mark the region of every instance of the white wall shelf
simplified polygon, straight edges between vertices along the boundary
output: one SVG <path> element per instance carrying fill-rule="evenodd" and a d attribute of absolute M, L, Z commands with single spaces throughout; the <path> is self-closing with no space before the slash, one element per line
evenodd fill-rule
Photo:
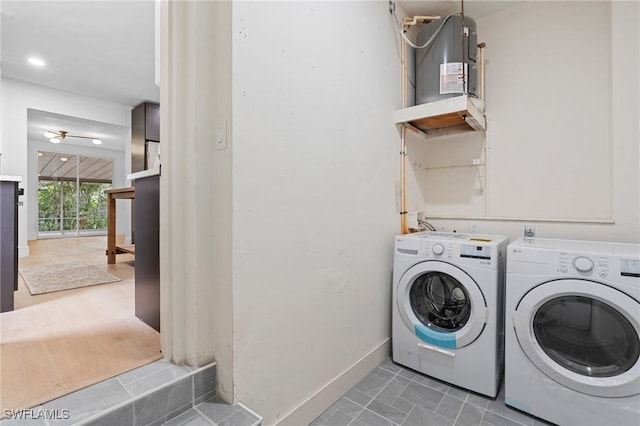
<path fill-rule="evenodd" d="M 463 95 L 455 97 L 396 110 L 393 116 L 394 122 L 401 125 L 407 125 L 411 128 L 420 132 L 428 137 L 468 131 L 486 131 L 486 122 L 484 114 L 484 102 L 477 98 Z"/>

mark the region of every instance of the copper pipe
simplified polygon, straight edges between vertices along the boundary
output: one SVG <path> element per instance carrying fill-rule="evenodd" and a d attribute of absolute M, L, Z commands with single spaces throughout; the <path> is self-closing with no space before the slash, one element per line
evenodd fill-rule
<path fill-rule="evenodd" d="M 476 45 L 480 50 L 480 94 L 479 98 L 483 101 L 485 100 L 485 69 L 484 54 L 484 50 L 487 44 L 483 42 Z"/>
<path fill-rule="evenodd" d="M 407 234 L 408 230 L 406 206 L 406 144 L 405 137 L 406 129 L 403 124 L 401 127 L 401 146 L 400 150 L 401 162 L 401 198 L 400 202 L 401 234 Z M 408 103 L 407 96 L 407 45 L 405 40 L 401 37 L 401 61 L 402 71 L 401 75 L 402 99 L 402 108 L 406 108 Z M 403 24 L 403 31 L 406 31 L 407 26 Z"/>

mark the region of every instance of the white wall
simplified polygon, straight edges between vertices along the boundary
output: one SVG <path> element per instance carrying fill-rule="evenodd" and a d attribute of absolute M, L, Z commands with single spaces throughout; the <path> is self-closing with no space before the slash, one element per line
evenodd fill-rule
<path fill-rule="evenodd" d="M 640 242 L 640 188 L 638 140 L 639 92 L 639 4 L 635 2 L 558 2 L 525 2 L 477 20 L 479 40 L 486 41 L 487 81 L 488 150 L 484 152 L 482 135 L 468 135 L 443 138 L 432 141 L 412 141 L 409 148 L 411 162 L 426 165 L 469 162 L 474 158 L 487 159 L 487 167 L 481 167 L 479 180 L 474 168 L 463 167 L 435 169 L 411 168 L 411 210 L 425 210 L 428 216 L 453 219 L 430 221 L 439 229 L 469 232 L 472 224 L 477 224 L 480 232 L 506 234 L 512 237 L 522 236 L 523 223 L 535 223 L 539 237 L 588 239 L 609 241 Z M 464 217 L 470 220 L 454 220 Z"/>
<path fill-rule="evenodd" d="M 400 65 L 387 2 L 233 2 L 233 251 L 234 375 L 236 400 L 244 403 L 264 416 L 266 425 L 284 419 L 284 424 L 305 424 L 328 405 L 305 409 L 305 402 L 323 388 L 389 339 L 391 275 L 393 237 L 400 229 L 395 207 L 394 183 L 397 171 L 399 139 L 390 114 L 399 104 Z M 359 379 L 351 376 L 344 384 L 351 386 Z"/>
<path fill-rule="evenodd" d="M 1 78 L 2 92 L 0 117 L 2 121 L 0 145 L 2 174 L 21 176 L 25 187 L 24 206 L 19 209 L 19 231 L 18 242 L 20 256 L 28 256 L 27 242 L 29 217 L 27 213 L 30 208 L 30 192 L 35 189 L 26 185 L 28 174 L 27 109 L 34 109 L 124 126 L 130 128 L 130 107 L 34 85 L 20 82 L 11 79 Z M 129 230 L 130 215 L 126 213 L 128 206 L 119 207 L 118 220 Z M 125 142 L 130 145 L 130 134 Z"/>

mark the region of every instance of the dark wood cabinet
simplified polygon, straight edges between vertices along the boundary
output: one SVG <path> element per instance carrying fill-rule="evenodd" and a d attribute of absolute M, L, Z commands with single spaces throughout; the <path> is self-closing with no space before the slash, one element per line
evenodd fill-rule
<path fill-rule="evenodd" d="M 136 237 L 135 246 L 135 315 L 144 322 L 160 332 L 160 278 L 159 255 L 159 189 L 160 177 L 157 175 L 136 179 L 135 186 L 136 211 L 135 216 L 135 233 Z"/>
<path fill-rule="evenodd" d="M 18 288 L 18 197 L 19 193 L 17 181 L 0 181 L 0 313 L 14 310 L 14 293 Z"/>

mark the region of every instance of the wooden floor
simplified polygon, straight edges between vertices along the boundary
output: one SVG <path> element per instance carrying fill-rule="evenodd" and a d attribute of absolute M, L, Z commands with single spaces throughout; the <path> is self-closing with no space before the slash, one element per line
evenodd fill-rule
<path fill-rule="evenodd" d="M 132 254 L 118 255 L 116 264 L 108 265 L 105 253 L 107 237 L 79 237 L 30 241 L 30 257 L 20 259 L 20 267 L 62 263 L 82 260 L 105 268 L 110 273 L 119 277 L 123 281 L 59 292 L 32 296 L 19 276 L 19 289 L 15 294 L 15 311 L 0 314 L 0 410 L 29 408 L 161 358 L 159 334 L 134 316 L 134 263 Z"/>

